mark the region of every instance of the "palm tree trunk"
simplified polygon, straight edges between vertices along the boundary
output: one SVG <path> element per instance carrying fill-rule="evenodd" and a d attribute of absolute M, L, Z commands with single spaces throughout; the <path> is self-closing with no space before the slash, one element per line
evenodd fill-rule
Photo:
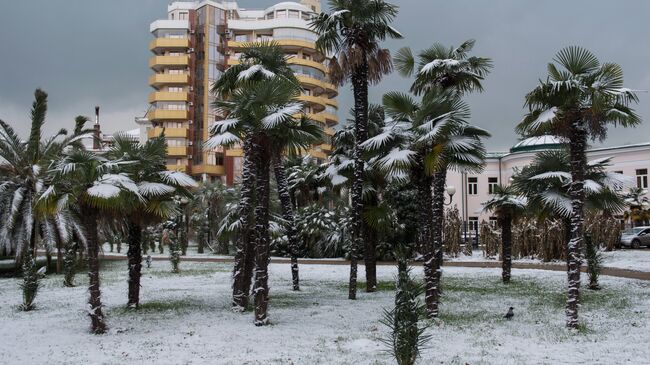
<path fill-rule="evenodd" d="M 100 287 L 99 266 L 99 249 L 97 225 L 97 216 L 94 210 L 88 206 L 82 205 L 81 210 L 81 220 L 86 234 L 87 248 L 88 271 L 89 277 L 89 289 L 88 312 L 91 319 L 91 331 L 96 334 L 101 334 L 106 332 L 107 327 L 105 323 L 102 308 Z"/>
<path fill-rule="evenodd" d="M 377 288 L 376 265 L 376 255 L 377 235 L 374 229 L 364 222 L 365 241 L 364 254 L 364 260 L 366 279 L 366 292 L 376 292 Z"/>
<path fill-rule="evenodd" d="M 139 300 L 140 284 L 142 265 L 142 241 L 141 239 L 142 227 L 136 222 L 132 220 L 128 223 L 128 251 L 127 251 L 129 275 L 128 284 L 128 301 L 127 306 L 138 308 L 139 306 Z"/>
<path fill-rule="evenodd" d="M 258 197 L 255 211 L 256 225 L 255 279 L 254 291 L 255 313 L 255 326 L 261 326 L 269 324 L 267 311 L 268 307 L 268 296 L 269 292 L 268 281 L 269 247 L 270 240 L 269 233 L 269 211 L 270 169 L 270 160 L 265 152 L 264 157 L 260 158 L 260 164 L 258 168 L 259 185 L 257 187 Z"/>
<path fill-rule="evenodd" d="M 580 120 L 572 123 L 570 128 L 571 142 L 569 145 L 570 152 L 572 180 L 569 192 L 572 202 L 571 231 L 571 239 L 568 243 L 567 258 L 568 291 L 567 295 L 566 312 L 567 319 L 566 326 L 570 328 L 578 328 L 578 313 L 580 286 L 581 249 L 583 238 L 583 209 L 585 196 L 584 191 L 584 179 L 586 164 L 586 153 L 585 155 L 587 133 L 586 128 Z"/>
<path fill-rule="evenodd" d="M 289 244 L 293 290 L 296 291 L 300 290 L 299 285 L 299 269 L 298 265 L 299 239 L 296 229 L 292 203 L 287 181 L 282 157 L 278 151 L 274 155 L 273 167 L 278 189 L 278 193 L 282 208 L 282 214 L 283 218 L 287 223 L 287 228 L 286 233 Z"/>
<path fill-rule="evenodd" d="M 238 311 L 244 311 L 248 303 L 248 299 L 250 286 L 250 277 L 249 272 L 252 272 L 250 262 L 250 257 L 252 257 L 251 246 L 251 236 L 252 210 L 254 197 L 256 166 L 255 167 L 256 155 L 255 147 L 257 147 L 250 135 L 245 140 L 243 145 L 244 157 L 241 186 L 241 194 L 239 206 L 239 210 L 242 223 L 241 230 L 238 235 L 236 246 L 235 262 L 233 274 L 233 288 L 232 309 Z"/>
<path fill-rule="evenodd" d="M 501 218 L 502 232 L 502 251 L 501 255 L 502 259 L 502 279 L 503 283 L 509 283 L 511 278 L 512 256 L 512 216 L 508 213 L 502 213 L 503 217 Z"/>
<path fill-rule="evenodd" d="M 365 63 L 356 68 L 352 76 L 352 80 L 355 103 L 355 125 L 354 170 L 354 174 L 351 199 L 352 201 L 352 236 L 350 250 L 350 262 L 349 299 L 356 300 L 357 282 L 357 266 L 358 252 L 359 248 L 363 246 L 362 225 L 363 202 L 362 200 L 364 173 L 364 169 L 363 150 L 361 144 L 367 139 L 368 113 L 368 65 Z M 360 57 L 365 58 L 365 54 Z"/>
<path fill-rule="evenodd" d="M 444 189 L 446 181 L 446 169 L 442 169 L 435 172 L 433 179 L 433 196 L 432 213 L 433 217 L 432 232 L 432 253 L 426 256 L 425 265 L 429 267 L 429 274 L 430 276 L 426 282 L 426 295 L 425 299 L 427 308 L 427 315 L 431 318 L 437 317 L 439 312 L 440 283 L 442 274 L 443 252 L 442 235 L 444 212 Z"/>

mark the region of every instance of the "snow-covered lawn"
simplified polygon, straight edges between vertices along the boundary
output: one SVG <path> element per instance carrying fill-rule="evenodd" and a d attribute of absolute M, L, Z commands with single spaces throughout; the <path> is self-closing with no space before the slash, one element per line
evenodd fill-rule
<path fill-rule="evenodd" d="M 633 250 L 629 249 L 623 249 L 615 250 L 610 252 L 602 251 L 604 267 L 613 268 L 627 269 L 639 271 L 650 272 L 650 248 Z M 483 262 L 494 261 L 499 258 L 488 259 L 484 257 L 481 250 L 474 250 L 471 256 L 462 254 L 458 257 L 454 258 L 447 258 L 448 261 L 459 262 Z M 528 259 L 524 258 L 512 260 L 515 263 L 527 263 L 544 264 L 543 260 L 535 259 Z M 566 264 L 566 261 L 552 261 L 547 264 Z"/>
<path fill-rule="evenodd" d="M 181 262 L 182 274 L 171 274 L 169 262 L 155 261 L 151 269 L 144 269 L 141 310 L 131 311 L 124 308 L 127 290 L 125 260 L 102 263 L 102 291 L 110 332 L 102 337 L 88 334 L 89 321 L 83 310 L 87 297 L 84 276 L 78 275 L 79 288 L 63 288 L 60 277 L 50 276 L 45 279 L 37 300 L 37 310 L 27 313 L 16 310 L 21 298 L 17 278 L 0 278 L 0 364 L 356 364 L 393 364 L 378 339 L 386 333 L 379 321 L 383 308 L 389 307 L 393 301 L 392 282 L 394 267 L 378 267 L 380 292 L 371 294 L 360 292 L 358 301 L 348 301 L 346 284 L 349 267 L 343 266 L 302 265 L 301 269 L 302 291 L 297 293 L 290 291 L 289 265 L 271 265 L 271 327 L 254 328 L 251 313 L 237 314 L 229 310 L 231 264 Z M 577 334 L 564 329 L 564 303 L 565 273 L 514 269 L 513 283 L 506 287 L 500 284 L 500 270 L 448 267 L 444 273 L 444 293 L 441 317 L 429 331 L 433 338 L 424 354 L 422 364 L 552 364 L 575 363 L 593 364 L 648 363 L 650 348 L 644 344 L 650 336 L 650 282 L 606 277 L 601 277 L 602 291 L 584 291 L 581 318 L 586 326 Z M 515 318 L 510 322 L 501 318 L 509 306 L 515 307 Z"/>

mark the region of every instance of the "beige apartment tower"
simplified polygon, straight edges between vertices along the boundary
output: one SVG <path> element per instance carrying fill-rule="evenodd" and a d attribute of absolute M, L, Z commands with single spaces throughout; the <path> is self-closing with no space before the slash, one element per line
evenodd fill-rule
<path fill-rule="evenodd" d="M 150 106 L 146 119 L 147 136 L 150 138 L 161 134 L 164 127 L 168 148 L 167 169 L 184 171 L 198 179 L 209 181 L 220 180 L 232 186 L 241 171 L 242 153 L 240 149 L 217 149 L 204 152 L 203 143 L 208 137 L 209 125 L 223 118 L 211 108 L 214 98 L 210 92 L 211 86 L 229 66 L 237 64 L 242 47 L 247 43 L 273 40 L 285 50 L 290 64 L 303 86 L 303 93 L 300 98 L 305 105 L 305 110 L 314 121 L 321 123 L 328 141 L 338 123 L 337 87 L 329 82 L 326 56 L 316 51 L 315 44 L 318 35 L 309 28 L 309 23 L 321 10 L 320 0 L 303 0 L 299 2 L 282 2 L 266 9 L 254 10 L 240 8 L 236 2 L 202 0 L 191 2 L 174 2 L 168 5 L 168 19 L 154 21 L 149 28 L 154 37 L 149 47 L 154 54 L 148 64 L 154 72 L 148 82 L 154 90 L 149 97 Z M 331 149 L 329 142 L 314 147 L 308 152 L 316 159 L 324 160 Z"/>

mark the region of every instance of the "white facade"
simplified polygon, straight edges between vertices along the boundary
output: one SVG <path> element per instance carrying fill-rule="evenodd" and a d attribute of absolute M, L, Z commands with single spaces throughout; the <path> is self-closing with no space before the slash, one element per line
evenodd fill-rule
<path fill-rule="evenodd" d="M 548 136 L 530 138 L 518 143 L 507 153 L 489 153 L 485 169 L 481 174 L 469 174 L 450 171 L 447 178 L 447 186 L 455 188 L 456 192 L 452 198 L 450 206 L 454 206 L 459 209 L 462 219 L 471 225 L 475 222 L 489 221 L 493 214 L 482 212 L 482 203 L 488 200 L 490 196 L 490 184 L 508 185 L 511 178 L 517 169 L 521 169 L 531 163 L 537 153 L 541 151 L 560 147 L 562 141 L 555 137 Z M 607 157 L 611 158 L 611 165 L 606 169 L 612 172 L 618 172 L 633 178 L 638 187 L 648 188 L 648 172 L 650 168 L 650 143 L 644 143 L 631 145 L 591 149 L 587 151 L 588 161 Z M 449 202 L 448 194 L 445 202 Z"/>

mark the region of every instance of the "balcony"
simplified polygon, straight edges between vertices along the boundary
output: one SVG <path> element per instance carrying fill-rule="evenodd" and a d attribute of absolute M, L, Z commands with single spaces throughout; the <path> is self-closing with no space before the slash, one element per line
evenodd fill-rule
<path fill-rule="evenodd" d="M 310 60 L 305 59 L 297 57 L 291 57 L 286 61 L 290 64 L 300 65 L 307 66 L 317 69 L 327 74 L 328 73 L 328 69 L 324 64 Z"/>
<path fill-rule="evenodd" d="M 273 43 L 274 42 L 284 48 L 295 50 L 296 49 L 306 49 L 315 50 L 316 48 L 315 43 L 312 41 L 296 39 L 273 39 Z M 245 41 L 241 42 L 235 41 L 228 41 L 228 48 L 243 48 L 247 44 L 249 44 L 256 41 Z"/>
<path fill-rule="evenodd" d="M 202 174 L 204 173 L 210 175 L 214 175 L 221 176 L 226 174 L 225 167 L 221 165 L 212 165 L 202 164 L 200 165 L 194 165 L 192 171 L 193 174 Z"/>
<path fill-rule="evenodd" d="M 166 85 L 181 85 L 181 84 L 185 85 L 189 83 L 189 75 L 185 74 L 165 74 L 159 73 L 150 76 L 149 80 L 149 84 L 153 87 L 157 88 Z"/>
<path fill-rule="evenodd" d="M 149 47 L 150 50 L 155 53 L 159 53 L 165 50 L 173 49 L 176 50 L 186 49 L 189 48 L 189 38 L 156 38 L 150 42 Z"/>
<path fill-rule="evenodd" d="M 167 149 L 167 155 L 170 156 L 182 156 L 184 157 L 188 155 L 188 147 L 172 147 L 168 146 Z"/>
<path fill-rule="evenodd" d="M 189 134 L 189 128 L 164 128 L 165 137 L 174 138 L 188 138 Z M 148 138 L 154 138 L 159 136 L 163 133 L 163 128 L 152 128 L 147 131 Z"/>
<path fill-rule="evenodd" d="M 148 99 L 149 103 L 160 101 L 185 101 L 185 102 L 189 101 L 189 94 L 186 92 L 154 92 L 150 94 Z"/>
<path fill-rule="evenodd" d="M 187 172 L 188 170 L 188 166 L 186 165 L 166 165 L 166 169 L 170 171 L 174 171 Z"/>
<path fill-rule="evenodd" d="M 333 149 L 331 145 L 329 144 L 322 144 L 318 146 L 324 151 L 327 152 L 331 152 Z"/>
<path fill-rule="evenodd" d="M 160 19 L 162 20 L 157 20 L 150 24 L 150 33 L 160 29 L 185 29 L 189 30 L 190 25 L 188 20 L 178 20 Z"/>
<path fill-rule="evenodd" d="M 321 112 L 326 109 L 325 108 L 325 101 L 326 99 L 319 97 L 312 96 L 306 95 L 299 95 L 298 100 L 305 102 L 311 105 L 316 113 Z"/>
<path fill-rule="evenodd" d="M 296 74 L 297 78 L 301 84 L 310 86 L 316 88 L 315 90 L 318 94 L 327 93 L 329 97 L 334 97 L 338 96 L 338 90 L 336 86 L 330 83 L 313 78 L 313 77 L 301 74 Z"/>
<path fill-rule="evenodd" d="M 175 110 L 153 109 L 147 115 L 148 120 L 188 120 L 188 110 Z"/>
<path fill-rule="evenodd" d="M 149 63 L 149 67 L 153 69 L 160 69 L 165 67 L 182 66 L 189 66 L 189 56 L 185 55 L 180 56 L 155 56 L 150 59 Z"/>

